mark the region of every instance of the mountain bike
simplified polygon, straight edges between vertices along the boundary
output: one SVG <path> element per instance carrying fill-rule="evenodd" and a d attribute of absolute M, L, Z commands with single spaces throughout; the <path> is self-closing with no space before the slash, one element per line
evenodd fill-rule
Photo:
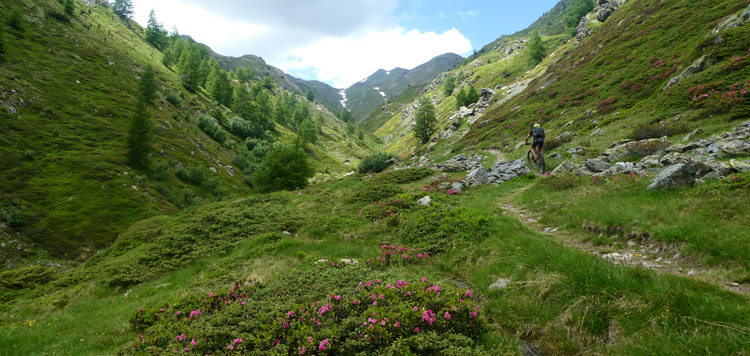
<path fill-rule="evenodd" d="M 534 159 L 532 150 L 530 149 L 527 154 L 527 158 L 528 162 L 532 169 L 538 169 L 542 174 L 545 173 L 545 166 L 544 157 L 542 152 L 539 148 L 537 151 L 537 157 L 536 162 Z"/>

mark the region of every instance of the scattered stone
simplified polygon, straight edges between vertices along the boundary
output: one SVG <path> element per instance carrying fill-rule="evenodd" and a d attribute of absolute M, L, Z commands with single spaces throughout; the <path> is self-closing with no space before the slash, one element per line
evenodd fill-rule
<path fill-rule="evenodd" d="M 570 121 L 564 125 L 564 127 L 568 127 L 570 126 L 575 122 L 572 120 Z"/>
<path fill-rule="evenodd" d="M 287 236 L 291 236 L 291 233 L 288 231 L 284 231 L 281 233 Z"/>
<path fill-rule="evenodd" d="M 700 128 L 697 128 L 692 132 L 684 136 L 682 140 L 683 142 L 692 141 L 695 137 L 703 132 L 704 131 Z"/>
<path fill-rule="evenodd" d="M 719 145 L 720 149 L 727 155 L 739 156 L 750 155 L 750 143 L 746 140 L 742 140 L 736 139 L 738 140 L 733 140 L 726 142 L 720 142 Z"/>
<path fill-rule="evenodd" d="M 557 140 L 564 142 L 568 142 L 573 139 L 576 135 L 574 132 L 566 131 L 554 138 Z"/>
<path fill-rule="evenodd" d="M 455 182 L 450 185 L 450 189 L 452 189 L 460 193 L 461 192 L 463 188 L 463 184 L 460 182 Z"/>
<path fill-rule="evenodd" d="M 470 172 L 467 176 L 467 180 L 472 186 L 475 185 L 488 184 L 489 180 L 487 171 L 481 166 Z"/>
<path fill-rule="evenodd" d="M 214 173 L 217 173 L 217 169 L 215 167 L 211 166 L 210 165 L 208 169 Z"/>
<path fill-rule="evenodd" d="M 729 163 L 729 164 L 733 170 L 740 172 L 746 172 L 750 171 L 750 163 L 738 161 L 734 159 L 731 159 Z"/>
<path fill-rule="evenodd" d="M 430 196 L 426 196 L 418 200 L 418 203 L 419 205 L 428 206 L 431 204 L 431 200 Z"/>
<path fill-rule="evenodd" d="M 497 183 L 501 183 L 531 172 L 526 165 L 525 160 L 522 158 L 514 161 L 502 162 L 496 163 L 490 170 L 488 173 L 490 181 Z"/>
<path fill-rule="evenodd" d="M 657 175 L 647 189 L 651 190 L 658 189 L 666 189 L 678 187 L 690 186 L 694 184 L 697 169 L 694 165 L 687 163 L 680 163 L 669 166 Z"/>
<path fill-rule="evenodd" d="M 234 170 L 232 166 L 227 165 L 225 168 L 228 174 L 232 177 L 234 176 Z"/>
<path fill-rule="evenodd" d="M 587 167 L 587 168 L 593 172 L 597 173 L 602 172 L 608 170 L 611 166 L 612 165 L 599 159 L 586 159 L 583 164 Z"/>
<path fill-rule="evenodd" d="M 567 160 L 565 160 L 556 167 L 551 173 L 553 175 L 569 174 L 574 172 L 579 166 L 574 164 Z"/>
<path fill-rule="evenodd" d="M 506 288 L 511 282 L 511 280 L 503 278 L 499 278 L 496 282 L 492 283 L 488 288 L 490 290 L 498 290 Z"/>

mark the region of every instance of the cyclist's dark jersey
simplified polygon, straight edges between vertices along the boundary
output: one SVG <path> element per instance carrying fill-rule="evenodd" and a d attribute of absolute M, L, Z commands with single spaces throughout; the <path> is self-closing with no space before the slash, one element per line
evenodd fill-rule
<path fill-rule="evenodd" d="M 544 130 L 540 127 L 533 127 L 529 134 L 533 137 L 533 141 L 532 146 L 542 148 L 544 144 L 545 138 L 545 134 Z"/>

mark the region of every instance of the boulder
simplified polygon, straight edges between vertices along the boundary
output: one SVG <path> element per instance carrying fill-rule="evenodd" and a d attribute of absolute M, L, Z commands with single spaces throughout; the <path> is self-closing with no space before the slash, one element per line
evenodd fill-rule
<path fill-rule="evenodd" d="M 583 163 L 588 169 L 595 173 L 597 173 L 605 171 L 611 167 L 611 164 L 610 164 L 599 159 L 588 159 L 583 162 Z"/>
<path fill-rule="evenodd" d="M 702 133 L 703 130 L 701 128 L 697 128 L 692 132 L 684 136 L 682 140 L 683 141 L 685 142 L 694 140 L 695 137 L 701 133 Z"/>
<path fill-rule="evenodd" d="M 574 172 L 579 166 L 574 164 L 567 160 L 565 160 L 556 167 L 551 173 L 553 175 L 569 174 Z"/>
<path fill-rule="evenodd" d="M 644 157 L 638 162 L 642 165 L 646 167 L 656 167 L 663 166 L 663 165 L 660 161 L 661 156 L 659 155 L 650 155 L 645 157 Z"/>
<path fill-rule="evenodd" d="M 431 204 L 431 200 L 430 196 L 426 196 L 418 200 L 418 203 L 419 205 L 428 206 Z"/>
<path fill-rule="evenodd" d="M 446 172 L 456 172 L 463 171 L 467 170 L 470 163 L 464 154 L 460 154 L 453 157 L 445 162 L 441 164 L 436 165 L 436 167 L 439 171 Z"/>
<path fill-rule="evenodd" d="M 478 185 L 487 184 L 489 181 L 488 173 L 484 168 L 480 166 L 472 171 L 467 175 L 467 181 L 472 185 Z"/>
<path fill-rule="evenodd" d="M 746 155 L 750 155 L 750 143 L 746 140 L 742 140 L 736 139 L 738 140 L 734 140 L 722 142 L 718 143 L 721 151 L 728 155 L 739 156 Z"/>
<path fill-rule="evenodd" d="M 626 174 L 641 174 L 645 171 L 645 167 L 639 163 L 625 162 L 617 162 L 608 171 L 611 175 Z"/>
<path fill-rule="evenodd" d="M 555 137 L 556 140 L 564 142 L 570 142 L 576 135 L 574 132 L 566 131 Z"/>
<path fill-rule="evenodd" d="M 731 164 L 731 160 L 729 163 L 725 162 L 710 161 L 708 164 L 710 166 L 712 173 L 716 173 L 719 177 L 723 177 L 727 176 L 732 173 L 734 169 Z"/>
<path fill-rule="evenodd" d="M 691 142 L 687 144 L 674 144 L 666 149 L 666 152 L 670 153 L 673 152 L 677 152 L 682 153 L 686 152 L 702 147 L 702 145 L 698 142 Z"/>
<path fill-rule="evenodd" d="M 488 173 L 490 181 L 500 183 L 513 179 L 525 174 L 530 173 L 529 169 L 526 165 L 525 160 L 522 158 L 514 161 L 498 162 L 492 167 Z"/>
<path fill-rule="evenodd" d="M 606 157 L 609 162 L 615 162 L 620 161 L 629 157 L 632 155 L 630 148 L 625 145 L 618 145 L 604 151 L 602 154 Z"/>
<path fill-rule="evenodd" d="M 734 159 L 731 159 L 729 163 L 729 164 L 733 170 L 740 172 L 746 172 L 750 171 L 750 163 L 738 161 Z"/>
<path fill-rule="evenodd" d="M 712 35 L 716 34 L 725 30 L 737 27 L 742 26 L 748 22 L 750 22 L 750 5 L 741 12 L 733 15 L 728 18 L 715 27 L 706 37 L 707 38 Z"/>
<path fill-rule="evenodd" d="M 455 182 L 450 185 L 450 189 L 452 189 L 460 193 L 461 192 L 462 192 L 464 186 L 462 182 Z"/>
<path fill-rule="evenodd" d="M 648 190 L 661 189 L 668 189 L 678 187 L 692 186 L 695 182 L 696 169 L 692 164 L 686 163 L 678 163 L 668 167 L 658 174 L 647 188 Z"/>
<path fill-rule="evenodd" d="M 458 115 L 459 117 L 464 118 L 473 114 L 474 112 L 474 110 L 466 107 L 461 107 L 459 110 Z"/>
<path fill-rule="evenodd" d="M 675 164 L 680 160 L 681 154 L 676 152 L 672 152 L 663 156 L 659 161 L 661 164 L 666 165 L 666 166 Z"/>

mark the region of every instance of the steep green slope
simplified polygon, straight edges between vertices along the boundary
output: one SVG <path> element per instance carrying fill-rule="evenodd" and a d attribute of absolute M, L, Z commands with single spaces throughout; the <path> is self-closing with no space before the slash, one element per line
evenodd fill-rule
<path fill-rule="evenodd" d="M 182 208 L 251 193 L 240 170 L 232 159 L 244 146 L 240 138 L 230 133 L 227 141 L 221 145 L 198 128 L 199 118 L 216 112 L 217 106 L 203 89 L 191 94 L 181 86 L 179 73 L 162 65 L 162 54 L 143 40 L 143 30 L 134 22 L 125 22 L 102 6 L 77 3 L 73 16 L 67 16 L 58 1 L 40 0 L 1 5 L 4 14 L 16 9 L 21 16 L 20 29 L 9 28 L 1 67 L 0 118 L 0 205 L 3 219 L 9 222 L 2 227 L 4 268 L 28 262 L 29 258 L 46 260 L 50 257 L 84 260 L 115 239 L 122 229 L 136 221 L 150 216 L 173 213 Z M 313 119 L 321 113 L 320 142 L 308 148 L 314 167 L 325 177 L 350 171 L 347 162 L 354 164 L 371 150 L 323 107 L 305 102 Z M 148 63 L 155 68 L 158 88 L 156 104 L 148 108 L 154 127 L 150 170 L 139 171 L 125 165 L 127 131 L 135 104 L 138 78 Z M 296 139 L 297 134 L 278 125 L 279 141 L 290 143 Z M 227 118 L 215 121 L 229 131 Z M 231 112 L 222 109 L 228 117 Z"/>
<path fill-rule="evenodd" d="M 635 129 L 660 123 L 671 124 L 674 119 L 685 124 L 680 132 L 701 127 L 706 135 L 735 126 L 737 120 L 747 116 L 749 103 L 743 90 L 750 78 L 746 64 L 750 26 L 737 26 L 712 35 L 712 30 L 727 17 L 747 7 L 747 2 L 723 1 L 661 1 L 633 0 L 628 2 L 603 23 L 592 19 L 588 27 L 593 32 L 578 45 L 565 34 L 543 36 L 549 55 L 539 66 L 529 65 L 525 39 L 501 38 L 470 62 L 449 74 L 462 76 L 459 87 L 472 83 L 476 88 L 496 88 L 490 107 L 470 120 L 463 119 L 457 134 L 444 131 L 455 113 L 454 97 L 445 97 L 437 87 L 442 81 L 436 81 L 427 95 L 433 97 L 438 109 L 438 131 L 451 134 L 441 136 L 430 149 L 437 160 L 443 159 L 452 153 L 488 149 L 500 149 L 516 157 L 526 152 L 523 148 L 516 149 L 516 143 L 522 141 L 532 122 L 542 122 L 550 138 L 568 130 L 577 135 L 572 142 L 562 144 L 560 151 L 564 157 L 567 148 L 582 146 L 585 151 L 595 156 L 614 141 L 633 136 Z M 387 142 L 391 150 L 404 154 L 410 154 L 417 142 L 409 132 L 408 111 L 398 113 L 375 133 L 380 137 L 399 138 Z M 670 80 L 687 70 L 697 73 L 667 87 Z M 709 63 L 703 71 L 693 69 L 701 64 Z M 710 99 L 695 99 L 702 94 L 710 94 Z"/>

